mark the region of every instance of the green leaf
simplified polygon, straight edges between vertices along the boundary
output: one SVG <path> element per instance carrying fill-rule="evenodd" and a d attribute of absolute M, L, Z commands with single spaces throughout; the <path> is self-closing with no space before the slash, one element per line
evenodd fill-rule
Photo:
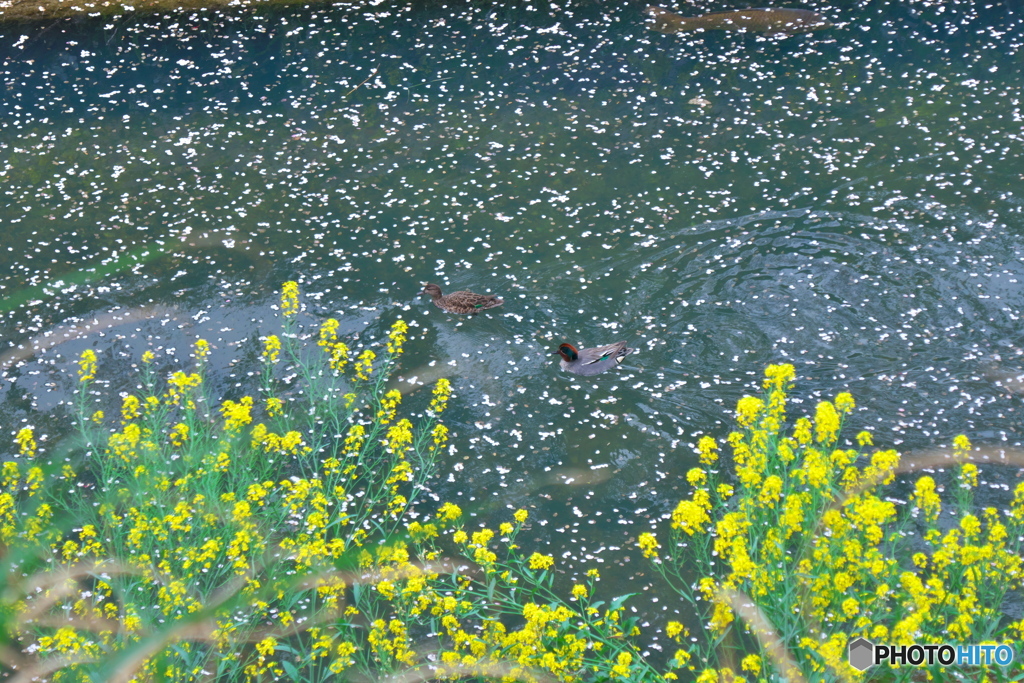
<path fill-rule="evenodd" d="M 300 676 L 298 669 L 293 663 L 287 660 L 281 660 L 280 662 L 287 675 L 294 681 L 299 680 Z"/>
<path fill-rule="evenodd" d="M 629 593 L 612 599 L 609 609 L 613 611 L 620 609 L 625 602 L 630 598 L 638 593 Z"/>

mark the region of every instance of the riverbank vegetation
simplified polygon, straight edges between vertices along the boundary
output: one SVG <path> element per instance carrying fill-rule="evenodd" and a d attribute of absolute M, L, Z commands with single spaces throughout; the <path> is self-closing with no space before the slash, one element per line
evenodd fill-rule
<path fill-rule="evenodd" d="M 289 281 L 281 291 L 281 330 L 260 340 L 258 392 L 212 397 L 205 370 L 210 345 L 196 341 L 191 366 L 162 375 L 148 352 L 138 367 L 138 391 L 115 397 L 102 391 L 97 355 L 89 349 L 79 358 L 76 413 L 80 449 L 50 454 L 28 426 L 15 435 L 18 457 L 1 465 L 0 518 L 4 582 L 0 662 L 12 680 L 93 681 L 267 681 L 494 679 L 525 681 L 670 680 L 919 680 L 911 667 L 859 672 L 846 665 L 846 643 L 857 635 L 883 644 L 1020 642 L 1024 621 L 1008 618 L 1003 601 L 1020 587 L 1024 484 L 1007 493 L 1004 508 L 975 506 L 978 473 L 966 438 L 958 437 L 947 491 L 938 472 L 907 479 L 895 451 L 874 449 L 867 431 L 844 443 L 842 425 L 855 406 L 845 393 L 789 424 L 786 405 L 795 374 L 789 365 L 768 367 L 762 396 L 741 399 L 726 450 L 709 436 L 699 441 L 699 465 L 686 474 L 691 491 L 657 533 L 641 534 L 631 552 L 646 557 L 693 618 L 640 628 L 622 592 L 602 583 L 597 569 L 566 565 L 531 543 L 528 510 L 518 510 L 488 526 L 471 525 L 459 506 L 423 495 L 449 448 L 443 414 L 454 397 L 449 381 L 439 379 L 421 416 L 404 415 L 403 394 L 386 386 L 407 341 L 407 324 L 396 320 L 385 338 L 364 346 L 342 337 L 335 319 L 307 331 L 298 324 L 299 286 Z M 963 670 L 968 679 L 1019 680 L 1015 667 Z M 676 652 L 650 656 L 653 635 L 676 644 Z"/>

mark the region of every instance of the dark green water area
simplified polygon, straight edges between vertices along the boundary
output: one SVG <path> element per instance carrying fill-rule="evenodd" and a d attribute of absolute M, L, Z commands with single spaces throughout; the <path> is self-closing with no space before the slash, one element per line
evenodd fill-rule
<path fill-rule="evenodd" d="M 522 506 L 531 510 L 530 542 L 561 562 L 600 568 L 616 594 L 654 584 L 641 604 L 653 623 L 682 608 L 660 593 L 632 544 L 637 534 L 657 527 L 689 489 L 682 475 L 695 464 L 699 436 L 726 437 L 737 398 L 754 391 L 767 363 L 792 362 L 798 372 L 791 413 L 812 415 L 816 402 L 850 390 L 859 403 L 845 434 L 871 429 L 878 447 L 897 447 L 907 459 L 942 447 L 963 432 L 988 459 L 1022 451 L 1024 188 L 1024 11 L 1013 2 L 805 2 L 836 24 L 829 30 L 787 37 L 719 32 L 665 36 L 644 26 L 641 3 L 409 4 L 379 2 L 359 10 L 319 6 L 54 21 L 0 27 L 3 125 L 0 129 L 0 457 L 11 457 L 15 431 L 32 424 L 43 449 L 70 448 L 76 359 L 87 347 L 98 351 L 100 387 L 110 395 L 134 390 L 141 353 L 152 348 L 163 373 L 187 368 L 190 344 L 200 336 L 211 342 L 210 381 L 222 397 L 236 399 L 255 388 L 260 336 L 280 331 L 276 308 L 282 281 L 300 281 L 305 326 L 335 316 L 349 338 L 378 339 L 398 316 L 413 326 L 399 375 L 410 406 L 422 408 L 429 392 L 417 384 L 448 376 L 457 392 L 445 419 L 454 438 L 433 493 L 491 526 Z M 590 347 L 622 339 L 639 349 L 616 371 L 588 379 L 562 373 L 553 354 L 562 340 Z M 424 282 L 504 296 L 505 306 L 470 319 L 450 317 L 417 295 Z M 1021 473 L 1015 466 L 983 465 L 978 504 L 1005 507 Z M 698 2 L 672 10 L 693 14 L 731 6 Z"/>

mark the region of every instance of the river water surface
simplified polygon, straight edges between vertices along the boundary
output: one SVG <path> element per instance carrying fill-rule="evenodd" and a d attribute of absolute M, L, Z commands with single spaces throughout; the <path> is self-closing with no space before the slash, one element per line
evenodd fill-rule
<path fill-rule="evenodd" d="M 850 390 L 859 402 L 848 433 L 871 428 L 877 445 L 911 454 L 943 446 L 961 432 L 989 453 L 1021 448 L 1024 243 L 1022 131 L 1022 13 L 1003 4 L 912 2 L 806 3 L 837 24 L 826 31 L 788 37 L 723 32 L 666 36 L 648 31 L 637 3 L 409 6 L 383 2 L 358 10 L 324 7 L 193 13 L 7 26 L 0 30 L 2 73 L 0 288 L 0 426 L 7 435 L 30 423 L 53 449 L 64 441 L 78 354 L 94 347 L 109 392 L 132 389 L 129 370 L 149 347 L 167 372 L 182 368 L 197 336 L 212 342 L 211 375 L 218 392 L 231 399 L 250 389 L 258 336 L 279 331 L 275 308 L 281 281 L 300 281 L 307 325 L 333 315 L 348 335 L 372 339 L 402 316 L 414 335 L 399 373 L 414 405 L 423 405 L 416 383 L 449 376 L 457 393 L 446 419 L 455 434 L 434 493 L 493 525 L 521 506 L 533 510 L 531 544 L 623 580 L 643 571 L 631 546 L 636 534 L 656 526 L 688 490 L 681 475 L 696 463 L 694 445 L 701 435 L 726 436 L 736 399 L 752 391 L 766 364 L 789 361 L 797 370 L 794 413 L 812 412 L 816 401 Z M 552 354 L 561 340 L 588 347 L 622 339 L 638 349 L 616 372 L 585 379 L 561 373 Z M 505 306 L 467 320 L 447 315 L 416 294 L 427 281 L 504 296 Z M 1005 502 L 1016 468 L 985 467 L 982 499 Z M 725 6 L 695 3 L 686 13 Z M 37 352 L 17 350 L 36 337 Z"/>

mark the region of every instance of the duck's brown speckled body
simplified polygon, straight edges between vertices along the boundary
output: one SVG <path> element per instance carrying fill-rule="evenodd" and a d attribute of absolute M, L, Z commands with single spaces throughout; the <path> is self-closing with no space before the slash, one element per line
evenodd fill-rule
<path fill-rule="evenodd" d="M 503 300 L 495 295 L 486 295 L 478 294 L 468 291 L 459 291 L 444 295 L 437 284 L 427 284 L 421 293 L 430 295 L 435 306 L 450 313 L 469 315 L 474 315 L 483 310 L 494 308 L 503 304 Z"/>

